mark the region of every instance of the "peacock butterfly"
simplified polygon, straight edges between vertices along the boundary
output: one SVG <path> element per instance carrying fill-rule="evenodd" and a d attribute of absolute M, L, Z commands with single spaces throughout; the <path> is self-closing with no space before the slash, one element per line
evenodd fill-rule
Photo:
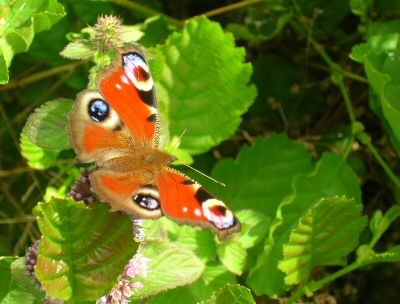
<path fill-rule="evenodd" d="M 112 210 L 119 210 L 148 219 L 156 219 L 164 215 L 181 225 L 186 224 L 212 230 L 221 240 L 229 234 L 241 231 L 241 224 L 237 217 L 219 200 L 195 181 L 169 166 L 177 158 L 158 149 L 160 132 L 157 102 L 154 85 L 149 66 L 142 52 L 136 45 L 131 46 L 115 48 L 116 58 L 107 66 L 98 73 L 96 81 L 97 90 L 85 90 L 78 94 L 77 99 L 69 116 L 68 129 L 70 142 L 77 154 L 78 160 L 82 162 L 95 162 L 98 168 L 89 174 L 92 189 L 102 200 L 110 204 Z"/>

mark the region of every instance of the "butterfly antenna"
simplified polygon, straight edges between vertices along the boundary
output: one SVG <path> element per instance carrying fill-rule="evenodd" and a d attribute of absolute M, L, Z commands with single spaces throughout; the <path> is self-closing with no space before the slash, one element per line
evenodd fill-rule
<path fill-rule="evenodd" d="M 180 164 L 185 166 L 189 168 L 203 176 L 225 187 L 226 185 L 223 183 L 216 180 L 209 176 L 194 168 L 189 165 L 186 164 L 178 160 L 177 160 Z M 186 128 L 185 129 L 176 142 L 170 152 L 171 155 L 172 153 L 172 152 L 176 147 L 185 133 L 187 132 L 190 127 L 191 126 L 186 126 Z"/>
<path fill-rule="evenodd" d="M 194 168 L 189 165 L 186 164 L 179 161 L 178 161 L 180 164 L 185 166 L 191 169 L 205 177 L 215 182 L 220 185 L 225 187 L 226 185 L 223 183 L 209 176 Z"/>
<path fill-rule="evenodd" d="M 185 130 L 183 132 L 175 143 L 173 147 L 170 152 L 171 155 L 172 153 L 172 152 L 177 146 L 183 136 L 188 130 L 190 127 L 191 126 L 186 126 Z"/>

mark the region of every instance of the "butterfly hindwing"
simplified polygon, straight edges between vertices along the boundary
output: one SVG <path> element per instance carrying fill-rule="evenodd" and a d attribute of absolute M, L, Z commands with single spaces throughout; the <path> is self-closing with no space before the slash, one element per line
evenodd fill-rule
<path fill-rule="evenodd" d="M 145 172 L 116 173 L 113 171 L 105 169 L 101 169 L 95 172 L 90 175 L 92 186 L 101 199 L 110 204 L 112 209 L 122 211 L 131 214 L 136 214 L 143 218 L 157 219 L 163 215 L 160 207 L 160 200 L 157 188 L 150 183 L 151 179 L 151 176 L 146 176 Z"/>
<path fill-rule="evenodd" d="M 199 226 L 205 229 L 210 229 L 218 235 L 219 239 L 223 239 L 227 235 L 241 230 L 241 226 L 240 222 L 235 215 L 222 201 L 218 199 L 199 184 L 175 169 L 169 167 L 165 167 L 165 171 L 159 175 L 157 180 L 158 190 L 160 195 L 161 207 L 164 215 L 182 225 L 187 224 L 193 226 Z"/>

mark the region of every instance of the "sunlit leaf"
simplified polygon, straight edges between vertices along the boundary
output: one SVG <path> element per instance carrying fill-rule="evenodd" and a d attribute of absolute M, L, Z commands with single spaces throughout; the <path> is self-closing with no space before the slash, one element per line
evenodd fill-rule
<path fill-rule="evenodd" d="M 283 198 L 292 191 L 292 181 L 294 176 L 311 172 L 312 168 L 311 163 L 311 157 L 306 151 L 303 145 L 295 143 L 288 139 L 286 135 L 280 135 L 272 134 L 267 140 L 258 138 L 252 147 L 244 146 L 235 161 L 229 159 L 225 159 L 217 164 L 213 172 L 212 177 L 225 183 L 226 187 L 223 188 L 207 181 L 204 181 L 208 188 L 221 199 L 231 208 L 235 210 L 246 208 L 257 210 L 270 217 L 275 218 L 277 209 Z"/>
<path fill-rule="evenodd" d="M 11 274 L 11 264 L 18 259 L 15 257 L 0 257 L 0 303 L 8 304 L 9 303 L 15 303 L 38 304 L 42 302 L 37 300 L 36 300 L 34 296 L 24 291 L 22 287 L 16 281 Z"/>
<path fill-rule="evenodd" d="M 58 155 L 61 151 L 54 150 L 52 151 L 44 149 L 30 142 L 25 133 L 21 133 L 20 142 L 21 153 L 27 160 L 29 166 L 37 170 L 44 170 L 54 165 L 57 160 Z"/>
<path fill-rule="evenodd" d="M 322 199 L 334 196 L 345 196 L 348 198 L 354 198 L 356 205 L 361 205 L 361 190 L 353 172 L 349 168 L 345 160 L 332 153 L 325 153 L 318 163 L 314 172 L 308 175 L 304 175 L 295 177 L 293 182 L 294 192 L 283 201 L 280 210 L 280 215 L 271 229 L 271 235 L 265 242 L 263 251 L 259 257 L 257 264 L 252 270 L 247 282 L 257 294 L 265 293 L 272 296 L 278 292 L 279 288 L 284 287 L 284 273 L 277 268 L 278 262 L 283 259 L 283 248 L 289 241 L 289 237 L 293 230 L 297 228 L 302 218 Z"/>
<path fill-rule="evenodd" d="M 176 32 L 169 37 L 164 45 L 159 47 L 165 56 L 166 60 L 162 78 L 156 85 L 158 98 L 169 105 L 169 112 L 171 137 L 181 134 L 186 127 L 190 126 L 189 130 L 181 140 L 180 148 L 186 150 L 191 154 L 197 154 L 207 151 L 235 132 L 241 121 L 240 116 L 245 112 L 256 96 L 256 89 L 254 85 L 248 86 L 252 70 L 250 63 L 243 63 L 245 54 L 244 48 L 235 48 L 232 35 L 225 34 L 219 24 L 212 22 L 205 18 L 199 18 L 187 22 L 181 34 Z"/>
<path fill-rule="evenodd" d="M 68 119 L 66 115 L 71 111 L 74 101 L 62 99 L 64 100 L 57 100 L 48 102 L 39 108 L 36 109 L 29 117 L 23 130 L 30 140 L 33 143 L 42 148 L 53 150 L 69 149 L 71 147 L 68 141 L 68 133 L 67 129 Z"/>
<path fill-rule="evenodd" d="M 201 301 L 207 301 L 211 296 L 214 291 L 219 289 L 227 284 L 232 284 L 236 283 L 234 276 L 222 265 L 215 262 L 210 262 L 206 264 L 206 268 L 201 278 L 189 286 L 195 296 Z"/>
<path fill-rule="evenodd" d="M 140 252 L 146 258 L 151 259 L 148 263 L 149 271 L 147 277 L 143 278 L 142 277 L 134 278 L 133 281 L 137 281 L 143 283 L 143 288 L 133 294 L 133 298 L 141 298 L 144 296 L 155 294 L 163 290 L 174 288 L 178 286 L 189 284 L 198 279 L 204 270 L 204 265 L 195 255 L 192 251 L 178 244 L 161 241 L 156 241 L 146 244 Z"/>
<path fill-rule="evenodd" d="M 95 300 L 108 293 L 117 281 L 118 276 L 122 274 L 125 266 L 136 252 L 139 244 L 133 241 L 132 223 L 129 216 L 110 211 L 109 205 L 101 204 L 93 204 L 87 207 L 82 203 L 78 203 L 69 199 L 58 199 L 54 198 L 49 202 L 40 204 L 41 215 L 38 219 L 38 225 L 43 235 L 39 246 L 37 263 L 35 269 L 37 277 L 48 294 L 55 298 L 66 300 L 73 299 L 78 301 L 89 300 Z"/>
<path fill-rule="evenodd" d="M 27 276 L 26 271 L 27 267 L 24 262 L 25 262 L 25 257 L 21 257 L 13 262 L 11 265 L 11 273 L 13 277 L 18 283 L 25 291 L 27 293 L 34 296 L 37 300 L 42 300 L 45 296 L 46 295 L 44 291 L 40 291 L 37 287 L 37 284 L 33 283 L 34 276 Z"/>
<path fill-rule="evenodd" d="M 52 25 L 60 20 L 65 14 L 64 8 L 55 0 L 32 0 L 30 1 L 20 0 L 14 1 L 6 1 L 2 6 L 2 21 L 0 25 L 0 38 L 2 42 L 0 45 L 0 84 L 7 83 L 9 78 L 8 69 L 14 56 L 19 53 L 27 51 L 36 33 L 49 29 Z"/>
<path fill-rule="evenodd" d="M 240 304 L 249 304 L 256 303 L 253 298 L 249 289 L 239 285 L 232 285 L 228 284 L 219 290 L 214 293 L 209 301 L 206 302 L 209 304 L 233 304 L 231 303 Z"/>
<path fill-rule="evenodd" d="M 355 205 L 354 199 L 349 200 L 344 197 L 335 197 L 322 200 L 301 219 L 298 228 L 292 231 L 290 237 L 290 242 L 284 246 L 284 259 L 279 263 L 278 268 L 286 273 L 285 284 L 297 284 L 308 278 L 312 269 L 318 266 L 341 265 L 341 259 L 349 254 L 358 245 L 358 238 L 361 232 L 365 227 L 367 220 L 366 216 L 361 216 L 362 208 L 361 204 Z"/>

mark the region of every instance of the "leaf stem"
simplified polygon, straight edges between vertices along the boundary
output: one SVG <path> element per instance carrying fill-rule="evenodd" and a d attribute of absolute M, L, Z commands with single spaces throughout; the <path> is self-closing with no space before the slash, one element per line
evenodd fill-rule
<path fill-rule="evenodd" d="M 197 17 L 203 16 L 210 17 L 220 14 L 224 13 L 237 9 L 253 4 L 257 3 L 266 2 L 263 0 L 246 0 L 248 1 L 243 1 L 229 5 L 216 9 L 210 11 L 190 18 L 187 20 L 190 20 Z"/>
<path fill-rule="evenodd" d="M 366 78 L 348 71 L 342 70 L 343 74 L 345 77 L 353 79 L 364 83 L 369 84 L 369 80 Z M 331 72 L 330 68 L 320 64 L 312 62 L 309 62 L 308 65 L 313 68 L 316 69 L 324 71 L 328 73 Z"/>
<path fill-rule="evenodd" d="M 349 116 L 350 121 L 351 123 L 352 129 L 357 122 L 354 110 L 346 87 L 344 81 L 344 76 L 350 74 L 344 71 L 341 66 L 333 61 L 325 51 L 313 37 L 310 34 L 308 38 L 313 47 L 319 54 L 329 67 L 333 77 L 333 81 L 338 85 L 343 97 Z M 351 139 L 345 151 L 344 158 L 346 159 L 350 152 L 354 143 L 355 135 L 353 134 Z M 292 23 L 296 29 L 303 31 L 306 33 L 309 31 L 302 22 L 292 22 Z M 366 79 L 362 79 L 364 83 Z M 351 74 L 353 76 L 357 75 Z"/>
<path fill-rule="evenodd" d="M 140 4 L 131 1 L 125 0 L 111 0 L 110 2 L 129 8 L 139 11 L 144 14 L 148 16 L 153 16 L 160 15 L 164 17 L 168 22 L 174 25 L 179 27 L 183 27 L 184 25 L 184 21 L 183 21 L 170 17 L 155 10 Z"/>
<path fill-rule="evenodd" d="M 339 87 L 342 93 L 349 115 L 352 126 L 356 121 L 356 119 L 354 111 L 352 107 L 351 101 L 348 94 L 347 89 L 344 84 L 343 78 L 341 76 L 341 79 L 339 81 Z"/>
<path fill-rule="evenodd" d="M 343 70 L 343 75 L 349 78 L 351 78 L 358 81 L 369 84 L 369 80 L 366 78 L 350 72 L 346 71 Z"/>
<path fill-rule="evenodd" d="M 84 60 L 80 61 L 65 65 L 49 69 L 42 72 L 39 72 L 35 74 L 33 74 L 22 79 L 17 81 L 10 81 L 9 83 L 5 85 L 0 87 L 0 92 L 7 91 L 16 88 L 20 86 L 24 86 L 28 84 L 33 83 L 52 76 L 60 73 L 65 71 L 69 71 L 73 70 L 78 66 L 85 64 L 89 62 L 89 60 Z"/>
<path fill-rule="evenodd" d="M 363 132 L 359 134 L 358 135 L 358 139 L 366 146 L 367 146 L 374 156 L 379 163 L 387 174 L 399 189 L 400 189 L 400 181 L 383 159 L 378 152 L 374 146 L 372 145 L 371 138 L 367 133 Z"/>
<path fill-rule="evenodd" d="M 332 274 L 321 280 L 315 282 L 315 281 L 311 282 L 308 284 L 303 286 L 292 295 L 285 303 L 286 304 L 292 303 L 299 298 L 307 293 L 312 292 L 319 289 L 324 285 L 327 283 L 332 281 L 339 277 L 356 269 L 362 266 L 359 262 L 354 262 L 346 267 Z"/>
<path fill-rule="evenodd" d="M 346 160 L 351 151 L 354 143 L 355 141 L 355 137 L 356 136 L 352 135 L 345 150 L 345 152 L 343 156 L 344 160 L 345 158 Z"/>

